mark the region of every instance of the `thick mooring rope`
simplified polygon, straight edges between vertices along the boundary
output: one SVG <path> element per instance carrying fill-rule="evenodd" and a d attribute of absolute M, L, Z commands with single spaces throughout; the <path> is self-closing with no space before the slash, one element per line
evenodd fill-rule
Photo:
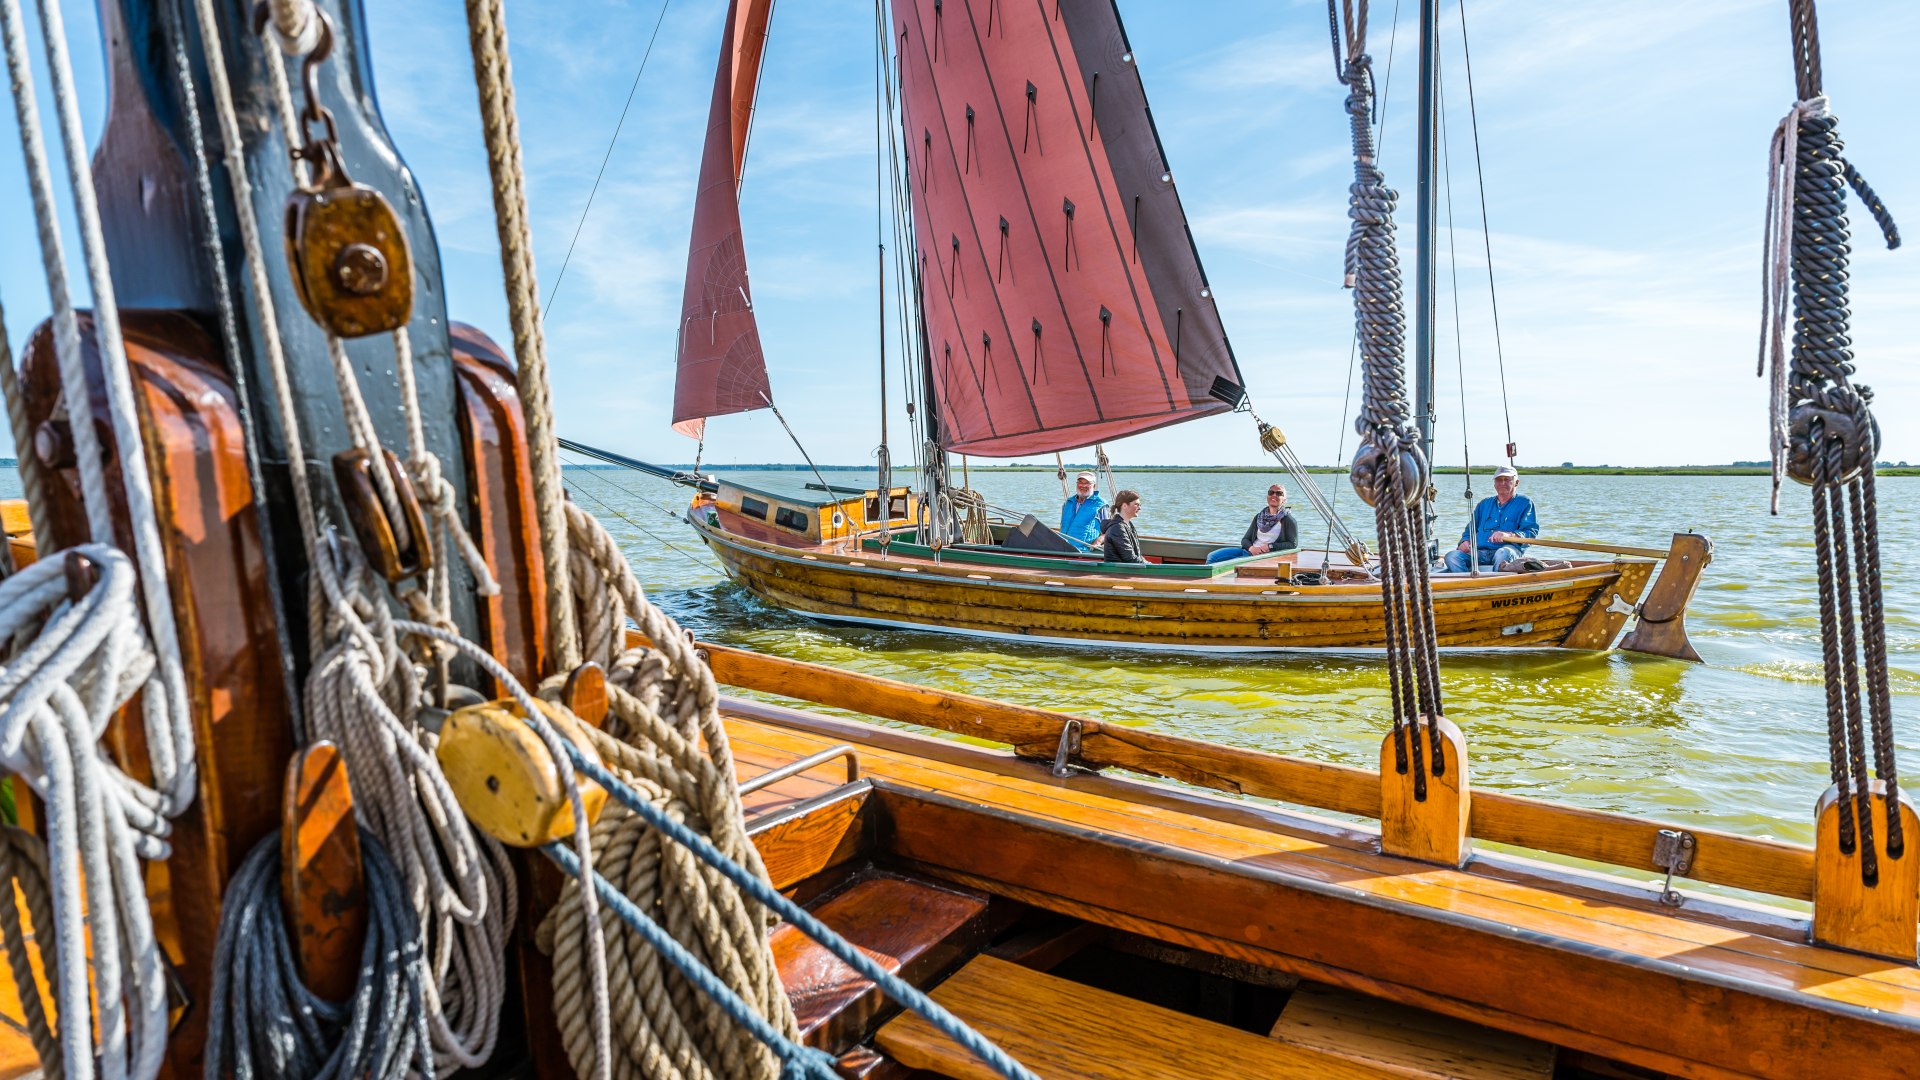
<path fill-rule="evenodd" d="M 1416 798 L 1426 797 L 1427 768 L 1418 730 L 1424 719 L 1431 733 L 1434 771 L 1444 768 L 1436 722 L 1442 714 L 1432 597 L 1424 539 L 1423 498 L 1429 482 L 1429 468 L 1413 425 L 1405 387 L 1405 314 L 1392 215 L 1398 197 L 1378 168 L 1371 122 L 1373 96 L 1371 61 L 1365 50 L 1367 3 L 1348 0 L 1342 82 L 1350 89 L 1346 102 L 1355 160 L 1355 180 L 1350 189 L 1351 230 L 1346 253 L 1346 282 L 1354 291 L 1357 338 L 1362 360 L 1364 401 L 1355 427 L 1361 438 L 1349 472 L 1353 487 L 1375 511 L 1397 770 L 1413 772 Z M 1330 20 L 1338 21 L 1329 0 Z"/>
<path fill-rule="evenodd" d="M 608 733 L 592 732 L 595 749 L 610 769 L 662 812 L 708 837 L 727 857 L 764 878 L 758 853 L 745 832 L 729 742 L 718 712 L 717 685 L 681 628 L 647 599 L 613 538 L 590 514 L 567 503 L 574 584 L 586 656 L 608 668 Z M 619 804 L 610 804 L 592 829 L 596 870 L 644 910 L 656 912 L 666 931 L 732 992 L 791 1039 L 797 1034 L 790 1006 L 767 945 L 768 914 L 723 877 Z M 672 1080 L 775 1076 L 782 1062 L 711 995 L 699 992 L 630 926 L 607 924 L 603 937 L 614 1009 L 612 1076 Z M 554 956 L 556 1008 L 569 1059 L 583 1076 L 597 1069 L 590 1024 L 590 989 L 582 978 L 589 938 L 583 932 L 581 887 L 571 881 L 539 930 L 539 944 Z M 649 648 L 625 648 L 627 620 L 655 645 Z M 557 699 L 563 680 L 555 678 L 541 689 Z"/>
<path fill-rule="evenodd" d="M 1782 473 L 1812 488 L 1831 774 L 1839 796 L 1839 843 L 1844 854 L 1859 853 L 1862 882 L 1876 884 L 1881 853 L 1874 843 L 1871 781 L 1877 775 L 1889 807 L 1884 855 L 1895 860 L 1904 855 L 1886 647 L 1874 473 L 1879 437 L 1870 388 L 1855 383 L 1849 323 L 1848 270 L 1851 249 L 1844 190 L 1851 184 L 1894 249 L 1900 238 L 1885 207 L 1848 160 L 1822 90 L 1816 13 L 1813 0 L 1791 0 L 1790 9 L 1798 100 L 1776 130 L 1769 153 L 1769 196 L 1763 277 L 1762 370 L 1771 362 L 1770 440 L 1775 472 L 1774 513 Z M 1790 364 L 1785 355 L 1785 288 L 1790 271 L 1794 323 Z"/>
<path fill-rule="evenodd" d="M 278 830 L 261 841 L 229 883 L 216 949 L 206 1050 L 206 1076 L 219 1078 L 288 1077 L 391 1080 L 434 1074 L 426 1001 L 430 976 L 425 942 L 404 882 L 374 835 L 362 828 L 359 834 L 368 920 L 355 992 L 347 1003 L 320 999 L 301 982 L 280 896 L 281 844 Z"/>
<path fill-rule="evenodd" d="M 570 671 L 580 663 L 568 570 L 567 527 L 542 328 L 503 4 L 498 0 L 466 0 L 470 45 L 493 192 L 496 220 L 516 361 L 516 386 L 527 425 L 527 442 L 548 592 L 547 619 L 555 670 Z"/>

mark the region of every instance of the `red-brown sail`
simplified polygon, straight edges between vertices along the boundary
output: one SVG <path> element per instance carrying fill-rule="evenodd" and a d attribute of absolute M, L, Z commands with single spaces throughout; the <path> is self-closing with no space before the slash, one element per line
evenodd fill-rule
<path fill-rule="evenodd" d="M 1242 380 L 1220 322 L 1147 107 L 1142 83 L 1112 0 L 894 0 L 923 321 L 939 412 L 941 444 L 951 451 L 1004 457 L 1079 447 L 1226 410 L 1240 397 Z"/>
<path fill-rule="evenodd" d="M 707 417 L 767 407 L 770 401 L 769 383 L 751 299 L 738 205 L 738 191 L 772 0 L 731 0 L 725 25 L 699 178 L 678 340 L 678 367 L 673 416 L 674 429 L 691 437 L 701 437 Z"/>

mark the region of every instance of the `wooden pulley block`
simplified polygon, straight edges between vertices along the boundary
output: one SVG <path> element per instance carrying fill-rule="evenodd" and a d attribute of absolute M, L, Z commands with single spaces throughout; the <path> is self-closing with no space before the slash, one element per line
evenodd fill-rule
<path fill-rule="evenodd" d="M 410 322 L 413 299 L 413 271 L 409 241 L 396 213 L 380 191 L 348 180 L 343 173 L 335 171 L 328 182 L 292 193 L 287 203 L 285 233 L 288 260 L 298 295 L 307 312 L 333 336 L 351 338 L 393 331 Z"/>
<path fill-rule="evenodd" d="M 390 477 L 403 516 L 407 539 L 403 545 L 384 505 L 373 472 L 374 464 L 369 452 L 356 448 L 337 453 L 333 462 L 336 482 L 350 524 L 370 565 L 390 583 L 421 575 L 434 567 L 434 560 L 424 515 L 412 485 L 396 454 L 382 450 L 383 464 Z"/>
<path fill-rule="evenodd" d="M 534 847 L 572 836 L 575 823 L 560 773 L 544 741 L 529 727 L 518 704 L 510 698 L 455 710 L 443 721 L 436 753 L 449 784 L 467 817 L 487 834 L 512 847 Z M 568 713 L 541 701 L 537 704 L 558 733 L 598 761 L 584 727 Z M 608 797 L 604 788 L 581 776 L 577 784 L 590 822 L 597 818 Z"/>

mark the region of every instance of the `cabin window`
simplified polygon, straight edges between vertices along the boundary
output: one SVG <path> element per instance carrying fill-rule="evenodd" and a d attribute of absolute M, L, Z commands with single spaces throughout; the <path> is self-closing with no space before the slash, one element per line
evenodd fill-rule
<path fill-rule="evenodd" d="M 787 507 L 780 507 L 776 509 L 775 522 L 778 526 L 799 532 L 807 532 L 809 528 L 809 520 L 806 514 Z"/>
<path fill-rule="evenodd" d="M 764 501 L 747 496 L 743 496 L 740 505 L 740 512 L 743 516 L 747 516 L 762 520 L 766 520 L 768 507 Z"/>
<path fill-rule="evenodd" d="M 908 496 L 904 494 L 896 494 L 891 496 L 888 503 L 887 521 L 906 519 L 909 515 L 908 506 Z M 865 516 L 869 523 L 877 524 L 882 521 L 879 496 L 875 496 L 866 500 Z"/>

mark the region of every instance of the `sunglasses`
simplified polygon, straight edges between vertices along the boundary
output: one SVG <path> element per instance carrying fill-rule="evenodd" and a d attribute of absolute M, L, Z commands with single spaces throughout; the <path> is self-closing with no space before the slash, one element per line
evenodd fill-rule
<path fill-rule="evenodd" d="M 1276 489 L 1271 489 L 1267 494 L 1270 496 L 1284 496 L 1286 492 Z"/>

